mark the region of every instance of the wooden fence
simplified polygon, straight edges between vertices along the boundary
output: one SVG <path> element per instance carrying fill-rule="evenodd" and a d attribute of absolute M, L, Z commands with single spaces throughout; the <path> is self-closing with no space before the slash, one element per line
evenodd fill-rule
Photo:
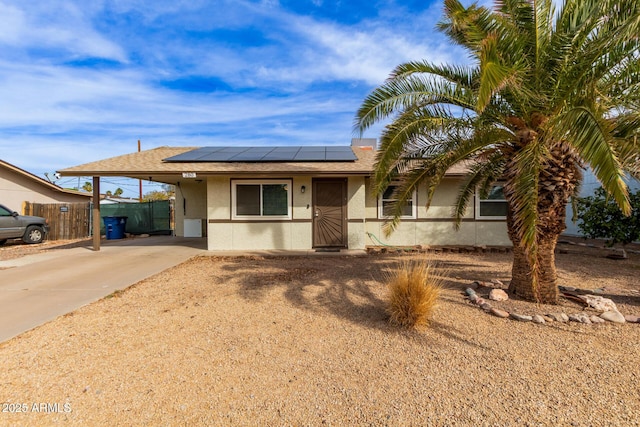
<path fill-rule="evenodd" d="M 49 223 L 49 233 L 46 238 L 49 240 L 61 240 L 85 238 L 90 236 L 91 214 L 91 205 L 89 202 L 85 203 L 58 203 L 42 204 L 25 202 L 23 208 L 25 215 L 32 215 L 47 218 Z"/>

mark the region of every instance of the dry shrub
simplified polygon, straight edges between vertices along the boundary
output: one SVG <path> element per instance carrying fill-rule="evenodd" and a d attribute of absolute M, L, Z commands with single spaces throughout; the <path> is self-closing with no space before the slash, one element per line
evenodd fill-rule
<path fill-rule="evenodd" d="M 435 265 L 427 259 L 402 261 L 389 275 L 387 281 L 389 296 L 387 312 L 390 316 L 391 323 L 408 328 L 413 328 L 428 324 L 441 295 L 443 279 L 435 274 Z"/>

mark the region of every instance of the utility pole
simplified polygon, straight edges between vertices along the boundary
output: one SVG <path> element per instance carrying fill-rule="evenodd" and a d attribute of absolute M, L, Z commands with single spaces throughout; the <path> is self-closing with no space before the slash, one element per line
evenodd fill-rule
<path fill-rule="evenodd" d="M 143 198 L 142 187 L 142 181 L 140 178 L 139 183 L 139 202 L 142 202 Z M 138 152 L 142 151 L 141 150 L 141 143 L 139 138 L 138 140 Z"/>

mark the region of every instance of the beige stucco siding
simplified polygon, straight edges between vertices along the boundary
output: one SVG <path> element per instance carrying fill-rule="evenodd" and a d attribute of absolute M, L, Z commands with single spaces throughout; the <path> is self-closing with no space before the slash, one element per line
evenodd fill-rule
<path fill-rule="evenodd" d="M 454 230 L 451 209 L 456 197 L 459 182 L 457 178 L 446 178 L 434 195 L 431 207 L 426 209 L 426 186 L 419 187 L 417 198 L 417 218 L 401 222 L 395 232 L 385 237 L 383 230 L 384 220 L 378 217 L 378 202 L 371 190 L 369 177 L 357 176 L 348 178 L 347 235 L 349 249 L 363 249 L 367 246 L 377 244 L 376 238 L 385 244 L 397 246 L 432 245 L 510 245 L 504 221 L 474 221 L 474 210 L 472 202 L 458 231 Z M 312 248 L 313 241 L 312 176 L 295 176 L 285 179 L 291 179 L 292 220 L 278 221 L 231 220 L 231 177 L 210 177 L 207 181 L 206 199 L 208 204 L 206 211 L 209 250 L 262 250 L 266 249 L 307 250 Z M 176 211 L 181 210 L 181 203 L 177 200 Z M 192 206 L 187 199 L 187 207 Z M 300 191 L 304 185 L 305 192 Z M 195 193 L 188 197 L 194 198 Z"/>
<path fill-rule="evenodd" d="M 379 218 L 378 205 L 378 200 L 372 192 L 370 180 L 366 180 L 365 198 L 366 222 L 364 233 L 366 240 L 366 245 L 377 245 L 379 240 L 384 244 L 396 246 L 433 245 L 472 245 L 507 246 L 511 244 L 506 231 L 506 223 L 502 221 L 492 221 L 474 220 L 474 201 L 471 200 L 458 230 L 454 228 L 452 216 L 452 207 L 456 200 L 461 177 L 446 177 L 435 192 L 428 210 L 426 205 L 427 197 L 427 189 L 425 185 L 421 185 L 417 191 L 417 201 L 416 218 L 401 221 L 397 228 L 387 237 L 384 233 L 384 218 Z"/>
<path fill-rule="evenodd" d="M 183 237 L 185 233 L 184 225 L 185 219 L 190 220 L 200 220 L 205 228 L 208 213 L 207 202 L 207 190 L 208 186 L 206 182 L 202 181 L 198 182 L 189 180 L 182 182 L 176 188 L 175 221 L 175 235 Z"/>
<path fill-rule="evenodd" d="M 263 250 L 268 249 L 301 250 L 311 249 L 312 243 L 312 178 L 308 176 L 288 178 L 292 181 L 291 195 L 292 211 L 292 220 L 278 221 L 265 221 L 231 220 L 231 184 L 232 178 L 209 178 L 207 182 L 208 186 L 207 195 L 209 202 L 207 213 L 209 221 L 208 226 L 208 249 L 213 250 Z M 301 192 L 304 185 L 305 193 Z"/>
<path fill-rule="evenodd" d="M 366 217 L 367 211 L 366 202 L 367 196 L 366 192 L 365 177 L 351 177 L 348 181 L 347 228 L 348 237 L 347 240 L 349 249 L 364 249 L 367 245 L 365 238 Z"/>

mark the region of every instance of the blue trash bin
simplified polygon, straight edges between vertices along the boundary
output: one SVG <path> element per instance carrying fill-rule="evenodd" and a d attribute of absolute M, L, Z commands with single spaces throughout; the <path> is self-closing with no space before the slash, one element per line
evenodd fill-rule
<path fill-rule="evenodd" d="M 105 226 L 105 232 L 107 240 L 120 239 L 124 238 L 125 234 L 126 222 L 128 217 L 124 216 L 107 216 L 103 218 Z"/>

